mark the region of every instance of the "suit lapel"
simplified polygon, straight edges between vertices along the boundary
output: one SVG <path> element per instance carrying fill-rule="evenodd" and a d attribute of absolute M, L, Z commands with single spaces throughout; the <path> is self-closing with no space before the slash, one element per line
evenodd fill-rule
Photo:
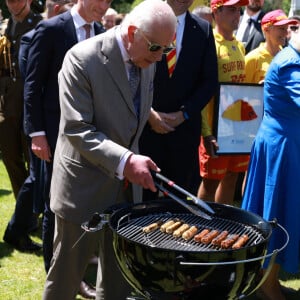
<path fill-rule="evenodd" d="M 70 49 L 73 46 L 78 42 L 76 32 L 75 26 L 71 15 L 70 11 L 68 11 L 60 15 L 63 31 L 65 42 L 66 49 Z"/>
<path fill-rule="evenodd" d="M 184 46 L 187 44 L 188 44 L 193 37 L 193 30 L 192 21 L 193 21 L 188 11 L 186 14 L 185 20 L 185 24 L 182 39 L 181 50 L 179 55 L 180 56 L 176 58 L 176 66 L 174 72 L 176 72 L 176 67 L 178 72 L 178 69 L 180 69 L 180 65 L 182 61 L 182 57 L 189 57 L 189 55 L 184 54 L 185 51 L 189 51 L 191 50 Z"/>
<path fill-rule="evenodd" d="M 96 22 L 94 22 L 94 27 L 95 35 L 97 35 L 105 32 L 105 28 L 104 30 L 103 26 Z"/>
<path fill-rule="evenodd" d="M 135 109 L 133 103 L 130 89 L 127 75 L 124 62 L 122 58 L 121 52 L 117 43 L 115 36 L 115 30 L 111 30 L 105 34 L 109 35 L 111 39 L 105 39 L 102 45 L 101 51 L 106 58 L 105 64 L 107 69 L 110 74 L 112 79 L 119 90 L 124 100 L 127 104 L 130 110 L 135 114 Z"/>

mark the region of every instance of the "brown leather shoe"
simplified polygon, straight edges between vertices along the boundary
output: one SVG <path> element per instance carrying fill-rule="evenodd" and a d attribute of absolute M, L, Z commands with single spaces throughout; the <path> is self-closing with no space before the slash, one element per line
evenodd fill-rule
<path fill-rule="evenodd" d="M 81 281 L 80 286 L 78 293 L 81 296 L 86 299 L 95 299 L 96 297 L 96 290 L 94 288 L 84 281 Z"/>

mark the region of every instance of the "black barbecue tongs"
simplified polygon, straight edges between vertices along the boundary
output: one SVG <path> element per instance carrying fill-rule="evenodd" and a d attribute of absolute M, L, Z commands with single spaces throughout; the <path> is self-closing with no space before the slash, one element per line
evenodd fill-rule
<path fill-rule="evenodd" d="M 151 171 L 152 176 L 156 187 L 165 195 L 168 196 L 174 200 L 194 214 L 208 220 L 212 219 L 211 215 L 210 215 L 206 213 L 207 212 L 213 215 L 214 214 L 215 214 L 214 210 L 204 201 L 177 185 L 171 180 L 162 175 L 161 174 L 154 171 Z M 166 183 L 170 187 L 175 189 L 186 196 L 187 197 L 195 204 L 205 210 L 206 212 L 204 212 L 197 207 L 189 205 L 188 203 L 171 192 L 165 187 L 161 184 L 159 183 L 157 179 L 158 179 Z"/>

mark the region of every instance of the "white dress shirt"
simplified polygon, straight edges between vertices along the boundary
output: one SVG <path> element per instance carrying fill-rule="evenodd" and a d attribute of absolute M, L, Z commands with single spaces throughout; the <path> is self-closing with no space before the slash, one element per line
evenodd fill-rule
<path fill-rule="evenodd" d="M 178 56 L 179 57 L 182 46 L 183 33 L 184 33 L 185 22 L 186 12 L 178 16 L 177 17 L 177 21 L 176 38 L 176 56 L 178 60 Z"/>
<path fill-rule="evenodd" d="M 238 28 L 236 34 L 236 39 L 240 41 L 242 41 L 245 31 L 248 25 L 248 21 L 250 18 L 246 10 L 245 10 Z M 251 19 L 256 22 L 261 11 L 258 11 L 256 14 L 251 16 Z M 254 25 L 252 21 L 249 33 L 249 35 L 251 35 Z"/>
<path fill-rule="evenodd" d="M 94 22 L 88 23 L 78 14 L 76 7 L 76 5 L 75 5 L 71 8 L 70 12 L 72 16 L 75 27 L 76 33 L 77 38 L 78 42 L 85 40 L 86 36 L 86 32 L 84 28 L 82 27 L 86 24 L 90 24 L 91 25 L 90 36 L 91 37 L 95 36 L 94 26 Z"/>

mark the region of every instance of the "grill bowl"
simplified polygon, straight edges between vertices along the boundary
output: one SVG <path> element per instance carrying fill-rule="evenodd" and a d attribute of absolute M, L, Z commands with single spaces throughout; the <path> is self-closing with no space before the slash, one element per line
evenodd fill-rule
<path fill-rule="evenodd" d="M 266 253 L 268 241 L 272 231 L 272 226 L 258 215 L 230 206 L 214 203 L 210 204 L 216 213 L 212 221 L 207 221 L 193 215 L 184 208 L 173 201 L 168 199 L 132 205 L 115 210 L 111 215 L 109 225 L 113 232 L 113 241 L 116 259 L 123 275 L 135 290 L 149 299 L 193 299 L 193 294 L 198 300 L 200 295 L 206 299 L 238 299 L 250 294 L 255 289 L 261 278 L 259 274 L 264 260 L 263 258 L 251 262 L 251 259 L 263 257 Z M 170 218 L 177 216 L 191 220 L 199 226 L 220 228 L 221 224 L 226 227 L 235 224 L 239 233 L 242 227 L 252 235 L 251 241 L 242 248 L 235 250 L 230 249 L 226 250 L 209 247 L 196 246 L 191 242 L 186 242 L 182 239 L 176 239 L 163 234 L 166 239 L 173 239 L 170 246 L 161 242 L 153 243 L 157 239 L 151 237 L 161 233 L 151 233 L 147 235 L 142 233 L 142 224 L 149 225 L 152 219 L 163 218 Z"/>

